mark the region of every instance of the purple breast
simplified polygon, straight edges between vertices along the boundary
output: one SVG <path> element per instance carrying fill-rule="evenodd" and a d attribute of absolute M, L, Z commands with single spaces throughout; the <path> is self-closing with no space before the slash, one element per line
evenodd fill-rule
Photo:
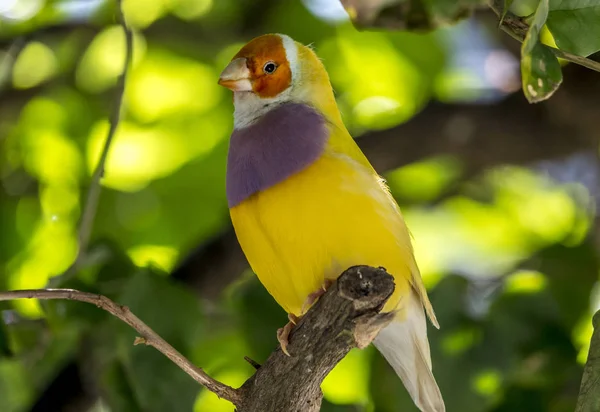
<path fill-rule="evenodd" d="M 226 189 L 229 207 L 234 207 L 252 195 L 273 186 L 310 165 L 323 153 L 329 135 L 325 118 L 314 109 L 306 105 L 294 103 L 286 103 L 275 108 L 263 116 L 260 120 L 248 127 L 234 130 L 231 137 L 228 155 Z"/>

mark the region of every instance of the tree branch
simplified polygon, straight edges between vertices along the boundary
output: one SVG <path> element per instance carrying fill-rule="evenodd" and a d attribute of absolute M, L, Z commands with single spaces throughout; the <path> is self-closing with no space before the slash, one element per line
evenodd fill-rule
<path fill-rule="evenodd" d="M 322 396 L 320 385 L 323 380 L 341 359 L 354 347 L 363 348 L 368 345 L 380 329 L 388 323 L 393 315 L 379 313 L 383 306 L 394 290 L 393 278 L 384 270 L 365 266 L 355 266 L 345 271 L 299 322 L 292 331 L 288 348 L 291 356 L 286 356 L 279 347 L 241 388 L 242 402 L 238 407 L 238 412 L 256 412 L 260 411 L 279 412 L 301 411 L 306 412 L 316 412 L 320 410 Z"/>
<path fill-rule="evenodd" d="M 125 37 L 125 58 L 122 72 L 119 77 L 116 84 L 114 107 L 109 119 L 109 128 L 104 146 L 99 161 L 92 177 L 91 183 L 80 224 L 79 233 L 79 240 L 80 256 L 87 251 L 101 190 L 100 179 L 104 176 L 105 166 L 109 151 L 112 142 L 120 121 L 122 103 L 124 94 L 128 70 L 131 63 L 133 51 L 133 34 L 127 25 L 122 11 L 121 0 L 117 0 L 117 12 L 118 20 L 123 30 Z"/>
<path fill-rule="evenodd" d="M 215 380 L 206 374 L 202 369 L 195 366 L 140 319 L 130 311 L 128 307 L 119 305 L 105 296 L 71 289 L 35 289 L 31 290 L 23 290 L 0 292 L 0 301 L 19 299 L 66 300 L 73 300 L 92 304 L 111 314 L 135 329 L 142 336 L 135 339 L 134 344 L 143 344 L 153 347 L 162 353 L 199 383 L 219 396 L 236 404 L 239 402 L 239 396 L 236 390 Z"/>
<path fill-rule="evenodd" d="M 124 95 L 128 71 L 132 60 L 133 50 L 133 34 L 126 22 L 122 9 L 122 0 L 116 0 L 116 5 L 117 19 L 123 30 L 125 38 L 125 57 L 123 65 L 123 70 L 118 78 L 115 91 L 114 106 L 109 118 L 109 128 L 99 161 L 93 174 L 83 210 L 80 220 L 78 234 L 78 252 L 75 261 L 65 273 L 55 277 L 51 280 L 50 285 L 55 286 L 73 276 L 85 261 L 97 209 L 102 188 L 100 180 L 104 176 L 105 166 L 109 151 L 120 121 L 122 104 Z"/>
<path fill-rule="evenodd" d="M 423 7 L 415 6 L 415 2 L 408 2 L 401 0 L 339 0 L 348 12 L 353 23 L 362 29 L 413 30 L 429 30 L 439 27 L 441 22 L 447 23 L 448 20 L 456 22 L 470 14 L 473 8 L 467 5 L 458 8 L 455 15 L 431 17 L 423 13 Z M 489 0 L 489 6 L 499 19 L 499 28 L 518 41 L 522 43 L 529 29 L 529 25 L 524 18 L 515 15 L 509 11 L 504 12 L 506 0 Z M 558 57 L 580 65 L 592 70 L 600 72 L 600 63 L 590 59 L 580 56 L 549 46 L 548 48 Z"/>
<path fill-rule="evenodd" d="M 590 347 L 587 360 L 582 379 L 577 405 L 575 412 L 595 412 L 600 410 L 600 311 L 597 311 L 593 319 L 594 329 L 594 333 L 591 339 Z"/>
<path fill-rule="evenodd" d="M 509 11 L 504 12 L 505 0 L 490 0 L 490 7 L 500 20 L 499 22 L 501 30 L 508 34 L 516 40 L 522 43 L 529 29 L 529 26 L 525 19 L 519 16 L 515 15 Z M 600 63 L 590 59 L 580 56 L 553 47 L 547 46 L 553 52 L 556 57 L 575 63 L 595 71 L 600 72 Z"/>
<path fill-rule="evenodd" d="M 54 299 L 73 300 L 92 304 L 108 312 L 133 328 L 141 335 L 135 339 L 134 344 L 145 344 L 153 347 L 162 353 L 194 379 L 209 390 L 237 406 L 239 412 L 257 412 L 267 410 L 271 412 L 298 411 L 315 412 L 320 409 L 322 398 L 320 384 L 337 363 L 354 347 L 365 348 L 394 315 L 379 313 L 394 290 L 393 278 L 383 269 L 364 266 L 355 266 L 345 271 L 298 323 L 291 332 L 288 349 L 292 356 L 284 355 L 280 348 L 276 349 L 262 366 L 257 366 L 257 372 L 238 389 L 232 388 L 212 378 L 193 364 L 136 316 L 125 306 L 121 306 L 104 296 L 70 289 L 46 289 L 0 292 L 0 301 L 19 299 Z"/>

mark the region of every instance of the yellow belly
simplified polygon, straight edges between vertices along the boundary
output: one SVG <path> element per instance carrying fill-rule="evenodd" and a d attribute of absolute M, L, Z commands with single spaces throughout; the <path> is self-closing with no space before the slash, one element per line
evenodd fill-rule
<path fill-rule="evenodd" d="M 385 267 L 394 277 L 396 285 L 395 293 L 385 306 L 384 311 L 396 309 L 402 312 L 401 297 L 408 294 L 412 275 L 418 275 L 410 241 L 410 236 L 394 200 L 374 172 L 344 155 L 326 154 L 312 165 L 281 183 L 255 195 L 230 210 L 232 221 L 241 246 L 252 268 L 268 291 L 286 311 L 299 316 L 306 297 L 321 287 L 325 279 L 335 279 L 348 267 L 360 264 Z"/>

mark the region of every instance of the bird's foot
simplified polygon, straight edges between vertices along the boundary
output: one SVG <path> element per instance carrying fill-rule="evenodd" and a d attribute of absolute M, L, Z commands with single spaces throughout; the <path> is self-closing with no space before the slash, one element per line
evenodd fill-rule
<path fill-rule="evenodd" d="M 290 355 L 287 349 L 289 342 L 288 338 L 293 328 L 301 318 L 289 312 L 288 317 L 289 322 L 284 327 L 277 330 L 277 338 L 280 344 L 282 350 L 288 357 Z M 308 295 L 302 307 L 301 312 L 303 314 L 321 297 L 334 282 L 334 280 L 326 279 L 321 287 L 316 291 Z"/>
<path fill-rule="evenodd" d="M 319 298 L 325 294 L 327 290 L 335 281 L 330 279 L 325 279 L 323 285 L 316 291 L 308 295 L 308 296 L 302 306 L 301 313 L 304 314 Z"/>
<path fill-rule="evenodd" d="M 283 327 L 277 330 L 277 339 L 279 342 L 282 350 L 287 356 L 291 356 L 290 355 L 287 349 L 287 345 L 289 344 L 288 338 L 291 331 L 300 318 L 293 314 L 289 312 L 288 317 L 289 322 Z"/>

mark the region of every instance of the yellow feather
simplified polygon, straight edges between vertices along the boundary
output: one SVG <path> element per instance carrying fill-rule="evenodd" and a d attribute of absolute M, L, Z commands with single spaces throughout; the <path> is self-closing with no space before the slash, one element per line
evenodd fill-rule
<path fill-rule="evenodd" d="M 301 307 L 307 296 L 321 287 L 326 278 L 335 279 L 345 269 L 353 265 L 363 264 L 384 267 L 395 276 L 396 291 L 384 310 L 391 310 L 408 290 L 411 276 L 415 269 L 409 234 L 393 200 L 376 174 L 347 155 L 330 151 L 303 171 L 292 176 L 284 182 L 257 194 L 230 210 L 238 239 L 253 269 L 269 292 L 287 312 L 301 315 Z"/>

